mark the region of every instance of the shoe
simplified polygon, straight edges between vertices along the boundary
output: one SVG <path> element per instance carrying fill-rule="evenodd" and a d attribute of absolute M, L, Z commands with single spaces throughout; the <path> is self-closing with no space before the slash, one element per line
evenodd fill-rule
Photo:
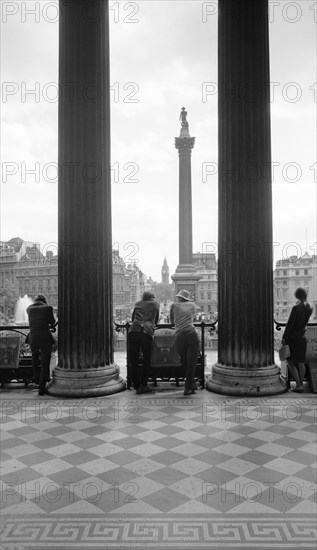
<path fill-rule="evenodd" d="M 303 389 L 298 388 L 300 389 L 295 388 L 291 390 L 292 392 L 299 393 L 303 393 Z"/>
<path fill-rule="evenodd" d="M 46 384 L 42 385 L 44 384 L 40 384 L 39 388 L 38 395 L 41 396 L 45 394 L 46 390 L 45 388 Z"/>
<path fill-rule="evenodd" d="M 183 393 L 185 396 L 193 394 L 195 394 L 195 390 L 193 389 L 185 389 Z"/>
<path fill-rule="evenodd" d="M 142 392 L 142 388 L 140 387 L 136 389 L 136 394 L 141 394 Z"/>
<path fill-rule="evenodd" d="M 198 386 L 196 382 L 194 382 L 192 386 L 192 390 L 198 390 Z"/>
<path fill-rule="evenodd" d="M 142 386 L 141 387 L 141 392 L 144 393 L 153 393 L 153 390 L 150 386 L 149 387 L 147 383 L 146 385 Z"/>

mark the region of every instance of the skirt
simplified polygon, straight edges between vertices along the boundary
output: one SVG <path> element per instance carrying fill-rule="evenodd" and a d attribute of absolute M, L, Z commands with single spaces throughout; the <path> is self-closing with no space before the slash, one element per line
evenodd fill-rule
<path fill-rule="evenodd" d="M 297 363 L 304 363 L 306 355 L 307 341 L 305 337 L 301 337 L 303 338 L 293 339 L 288 341 L 288 342 L 290 349 L 291 356 L 290 358 L 292 362 Z"/>

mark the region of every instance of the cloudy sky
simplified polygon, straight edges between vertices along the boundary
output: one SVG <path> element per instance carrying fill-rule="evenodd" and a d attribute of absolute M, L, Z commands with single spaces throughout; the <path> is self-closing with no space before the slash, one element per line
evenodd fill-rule
<path fill-rule="evenodd" d="M 111 90 L 113 243 L 126 261 L 135 260 L 147 275 L 160 281 L 160 270 L 165 255 L 172 274 L 178 263 L 178 154 L 173 139 L 179 135 L 179 115 L 182 105 L 187 109 L 191 135 L 197 137 L 192 155 L 193 223 L 194 251 L 217 251 L 217 2 L 193 0 L 150 0 L 130 2 L 121 0 L 110 4 L 111 56 Z M 58 78 L 58 2 L 44 0 L 35 2 L 1 1 L 1 34 L 2 120 L 1 149 L 2 182 L 1 187 L 1 241 L 18 235 L 24 239 L 40 243 L 43 250 L 57 246 L 57 102 L 56 85 Z M 274 260 L 294 254 L 317 253 L 316 222 L 316 104 L 317 100 L 316 55 L 317 4 L 312 0 L 293 2 L 281 0 L 270 3 L 270 29 L 273 186 Z"/>

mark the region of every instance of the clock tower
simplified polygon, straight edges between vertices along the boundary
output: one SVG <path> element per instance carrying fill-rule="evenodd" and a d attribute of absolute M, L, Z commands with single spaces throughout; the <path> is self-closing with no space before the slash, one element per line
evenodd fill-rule
<path fill-rule="evenodd" d="M 163 265 L 161 269 L 161 280 L 162 284 L 164 284 L 168 285 L 169 283 L 169 269 L 166 258 L 165 256 L 164 260 Z"/>

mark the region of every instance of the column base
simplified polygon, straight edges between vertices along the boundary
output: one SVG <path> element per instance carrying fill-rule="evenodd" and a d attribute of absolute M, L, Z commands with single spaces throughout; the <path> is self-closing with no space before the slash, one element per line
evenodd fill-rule
<path fill-rule="evenodd" d="M 92 368 L 88 370 L 68 370 L 57 367 L 54 369 L 52 374 L 53 378 L 47 388 L 47 393 L 54 396 L 73 397 L 92 397 L 110 395 L 126 389 L 126 382 L 120 376 L 120 369 L 114 362 L 113 364 L 98 368 Z"/>
<path fill-rule="evenodd" d="M 281 377 L 280 368 L 275 364 L 265 367 L 247 367 L 241 368 L 216 363 L 212 368 L 212 373 L 206 383 L 207 390 L 226 395 L 245 396 L 258 396 L 273 395 L 283 393 L 287 390 L 287 381 Z"/>

